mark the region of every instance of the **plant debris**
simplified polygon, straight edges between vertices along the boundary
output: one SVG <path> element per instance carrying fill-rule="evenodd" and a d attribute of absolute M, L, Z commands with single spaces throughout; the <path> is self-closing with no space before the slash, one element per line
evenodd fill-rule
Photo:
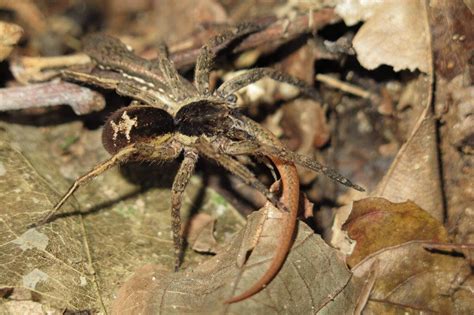
<path fill-rule="evenodd" d="M 20 1 L 0 0 L 0 245 L 0 313 L 11 314 L 108 314 L 194 314 L 273 313 L 352 314 L 410 313 L 473 314 L 474 210 L 474 86 L 473 82 L 474 10 L 469 1 L 411 1 L 408 5 L 392 1 L 235 1 L 201 0 Z M 200 48 L 214 36 L 244 21 L 256 26 L 254 30 L 226 48 L 216 47 L 217 59 L 210 77 L 211 89 L 251 68 L 271 67 L 305 81 L 322 95 L 318 101 L 300 96 L 297 89 L 269 80 L 260 80 L 235 93 L 237 105 L 243 114 L 267 129 L 289 148 L 333 168 L 365 188 L 367 192 L 350 191 L 312 172 L 298 168 L 300 197 L 300 219 L 289 255 L 270 283 L 256 294 L 235 304 L 224 303 L 252 286 L 268 269 L 284 229 L 287 215 L 217 165 L 202 158 L 183 198 L 182 229 L 187 241 L 182 268 L 175 273 L 170 208 L 170 188 L 178 163 L 129 163 L 111 171 L 82 187 L 46 225 L 30 226 L 50 211 L 73 181 L 109 156 L 102 145 L 101 128 L 113 112 L 151 94 L 146 88 L 124 97 L 115 93 L 123 88 L 115 75 L 106 76 L 99 86 L 86 86 L 71 80 L 71 73 L 106 73 L 107 69 L 91 69 L 91 58 L 83 52 L 82 39 L 92 33 L 105 33 L 121 40 L 138 56 L 152 61 L 167 45 L 167 53 L 182 76 L 191 81 Z M 268 188 L 280 178 L 278 161 L 259 156 L 237 158 Z M 283 195 L 293 188 L 283 185 Z"/>

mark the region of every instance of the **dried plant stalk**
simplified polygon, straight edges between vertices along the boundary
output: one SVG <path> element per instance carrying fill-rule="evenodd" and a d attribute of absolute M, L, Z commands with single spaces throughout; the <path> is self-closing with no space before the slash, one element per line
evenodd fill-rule
<path fill-rule="evenodd" d="M 77 115 L 81 115 L 100 110 L 105 107 L 105 100 L 101 94 L 84 87 L 79 86 L 71 83 L 59 81 L 53 81 L 44 83 L 32 84 L 24 86 L 0 89 L 0 111 L 24 109 L 38 107 L 43 107 L 66 104 L 70 106 Z"/>

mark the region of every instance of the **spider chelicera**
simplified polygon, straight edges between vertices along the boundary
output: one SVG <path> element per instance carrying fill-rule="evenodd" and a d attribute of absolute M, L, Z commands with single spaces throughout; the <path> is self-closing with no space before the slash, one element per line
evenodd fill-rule
<path fill-rule="evenodd" d="M 214 38 L 200 50 L 194 73 L 194 84 L 179 75 L 163 48 L 158 59 L 149 61 L 136 56 L 120 40 L 101 34 L 88 35 L 84 42 L 84 50 L 100 69 L 119 74 L 123 79 L 113 87 L 119 93 L 134 97 L 144 102 L 146 105 L 132 105 L 119 109 L 109 117 L 103 129 L 102 138 L 104 147 L 112 155 L 109 159 L 99 164 L 86 174 L 77 179 L 67 192 L 41 222 L 47 222 L 62 206 L 78 187 L 114 166 L 129 161 L 161 161 L 174 160 L 182 155 L 183 159 L 178 170 L 171 189 L 171 202 L 172 226 L 175 251 L 175 270 L 179 268 L 183 241 L 180 233 L 181 227 L 180 211 L 183 192 L 193 172 L 199 156 L 213 160 L 247 184 L 255 188 L 280 209 L 287 210 L 274 194 L 267 189 L 247 167 L 235 157 L 241 155 L 248 155 L 274 157 L 285 162 L 299 164 L 309 169 L 319 172 L 340 183 L 358 190 L 364 190 L 339 174 L 334 170 L 324 166 L 312 159 L 295 153 L 282 146 L 269 131 L 240 112 L 236 105 L 236 97 L 234 93 L 244 87 L 266 77 L 298 87 L 302 93 L 313 98 L 320 99 L 316 90 L 302 81 L 270 68 L 254 68 L 225 82 L 213 91 L 210 90 L 209 77 L 216 51 L 233 40 L 255 30 L 249 25 L 244 25 L 219 35 Z M 89 76 L 86 81 L 78 72 L 71 71 L 65 75 L 75 80 L 102 85 Z M 153 98 L 145 97 L 151 93 Z"/>

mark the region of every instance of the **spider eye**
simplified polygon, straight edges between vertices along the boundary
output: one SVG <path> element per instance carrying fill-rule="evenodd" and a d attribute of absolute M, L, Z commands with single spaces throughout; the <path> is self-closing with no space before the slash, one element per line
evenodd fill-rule
<path fill-rule="evenodd" d="M 234 105 L 237 101 L 237 96 L 235 94 L 231 94 L 226 97 L 226 101 L 230 103 L 234 103 Z"/>

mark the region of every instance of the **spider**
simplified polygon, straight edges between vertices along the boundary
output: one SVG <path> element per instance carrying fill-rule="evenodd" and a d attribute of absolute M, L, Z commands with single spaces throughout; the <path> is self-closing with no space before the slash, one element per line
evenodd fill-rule
<path fill-rule="evenodd" d="M 180 232 L 181 226 L 180 211 L 183 194 L 200 156 L 213 160 L 247 184 L 255 188 L 277 207 L 286 211 L 286 206 L 243 164 L 236 157 L 246 155 L 274 157 L 284 162 L 299 164 L 307 168 L 324 174 L 333 180 L 358 190 L 364 190 L 335 171 L 307 157 L 292 152 L 276 141 L 273 135 L 259 124 L 242 114 L 236 104 L 235 92 L 248 85 L 266 77 L 298 87 L 302 93 L 319 100 L 319 93 L 302 81 L 270 68 L 255 68 L 225 82 L 214 90 L 210 90 L 209 77 L 217 51 L 234 40 L 255 31 L 253 25 L 244 24 L 215 37 L 202 47 L 196 63 L 193 84 L 180 76 L 167 55 L 166 48 L 162 47 L 157 59 L 149 61 L 136 56 L 118 39 L 101 34 L 91 34 L 84 39 L 84 50 L 101 70 L 104 77 L 89 75 L 80 72 L 66 71 L 65 77 L 114 89 L 119 93 L 141 100 L 144 104 L 127 106 L 114 112 L 105 123 L 102 134 L 102 142 L 111 157 L 74 181 L 73 185 L 41 222 L 47 222 L 80 186 L 118 164 L 130 161 L 168 161 L 184 156 L 171 187 L 171 210 L 173 238 L 175 251 L 175 271 L 180 267 L 183 242 Z M 112 74 L 121 76 L 119 81 L 103 80 Z"/>

